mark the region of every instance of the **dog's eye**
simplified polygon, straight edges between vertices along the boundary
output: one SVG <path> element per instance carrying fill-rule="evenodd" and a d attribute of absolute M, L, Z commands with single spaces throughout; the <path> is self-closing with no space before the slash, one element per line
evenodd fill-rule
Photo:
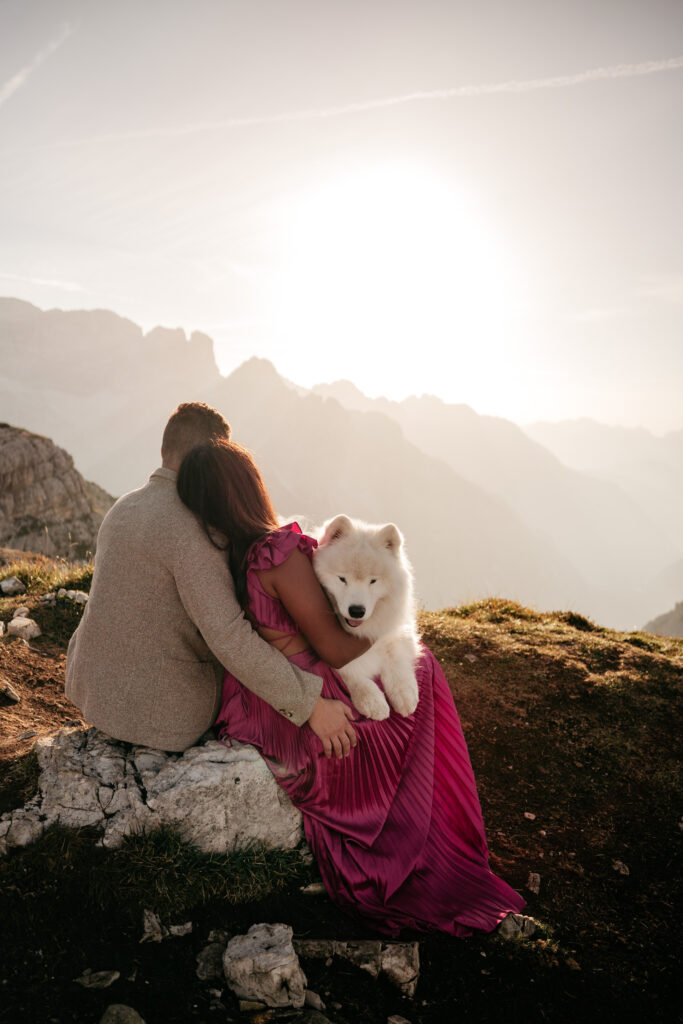
<path fill-rule="evenodd" d="M 376 579 L 372 579 L 368 582 L 371 584 L 372 584 L 376 583 Z"/>
<path fill-rule="evenodd" d="M 346 578 L 342 576 L 339 576 L 338 578 L 342 583 L 346 584 Z"/>

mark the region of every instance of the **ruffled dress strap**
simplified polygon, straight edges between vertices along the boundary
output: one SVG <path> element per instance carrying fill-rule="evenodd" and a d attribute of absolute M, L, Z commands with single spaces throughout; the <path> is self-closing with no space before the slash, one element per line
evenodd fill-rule
<path fill-rule="evenodd" d="M 247 556 L 247 573 L 266 570 L 277 566 L 284 562 L 297 547 L 309 556 L 317 546 L 317 541 L 313 538 L 302 533 L 298 523 L 293 522 L 270 532 L 252 544 Z"/>
<path fill-rule="evenodd" d="M 265 591 L 260 582 L 258 573 L 278 566 L 287 560 L 294 550 L 300 549 L 311 559 L 313 550 L 317 547 L 317 541 L 302 532 L 298 524 L 294 522 L 272 531 L 253 543 L 248 553 L 246 570 L 247 586 L 250 602 L 249 609 L 261 625 L 287 633 L 297 633 L 298 628 L 279 600 Z"/>

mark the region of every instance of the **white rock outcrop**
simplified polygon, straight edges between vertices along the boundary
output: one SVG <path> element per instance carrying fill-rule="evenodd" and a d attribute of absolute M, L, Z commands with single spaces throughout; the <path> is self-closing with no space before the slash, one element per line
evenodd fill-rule
<path fill-rule="evenodd" d="M 52 824 L 76 828 L 92 825 L 102 830 L 102 844 L 108 847 L 119 846 L 124 836 L 166 824 L 175 825 L 185 840 L 207 852 L 222 852 L 256 839 L 272 847 L 295 848 L 303 836 L 301 815 L 276 782 L 261 755 L 252 746 L 235 742 L 230 748 L 212 740 L 176 755 L 120 742 L 92 728 L 64 730 L 36 742 L 40 771 L 39 792 L 25 807 L 0 816 L 0 855 L 10 847 L 24 846 L 38 838 Z"/>

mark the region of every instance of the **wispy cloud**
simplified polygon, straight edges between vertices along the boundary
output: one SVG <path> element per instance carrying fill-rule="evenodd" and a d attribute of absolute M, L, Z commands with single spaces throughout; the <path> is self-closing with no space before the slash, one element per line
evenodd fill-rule
<path fill-rule="evenodd" d="M 46 59 L 58 49 L 76 29 L 67 23 L 59 36 L 49 42 L 47 46 L 36 54 L 30 63 L 23 68 L 0 87 L 0 107 L 24 85 L 29 78 Z"/>
<path fill-rule="evenodd" d="M 502 94 L 511 94 L 570 87 L 597 81 L 645 76 L 683 68 L 683 56 L 631 64 L 620 64 L 596 68 L 561 76 L 466 85 L 434 90 L 416 91 L 395 96 L 322 108 L 311 108 L 260 116 L 231 118 L 190 124 L 182 126 L 144 129 L 128 132 L 106 134 L 82 139 L 66 140 L 60 145 L 125 140 L 129 139 L 182 136 L 204 132 L 298 121 L 321 120 L 413 103 Z"/>
<path fill-rule="evenodd" d="M 39 277 L 19 275 L 14 273 L 0 271 L 0 280 L 8 280 L 21 283 L 51 287 L 70 292 L 88 292 L 88 289 L 76 282 L 64 281 L 56 279 L 47 279 Z"/>

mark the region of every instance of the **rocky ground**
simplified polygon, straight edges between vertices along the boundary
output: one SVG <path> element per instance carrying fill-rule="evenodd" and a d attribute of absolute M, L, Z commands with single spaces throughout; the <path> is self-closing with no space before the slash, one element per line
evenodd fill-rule
<path fill-rule="evenodd" d="M 682 800 L 680 745 L 683 642 L 641 633 L 615 633 L 572 613 L 543 614 L 499 600 L 422 616 L 423 636 L 442 662 L 459 709 L 479 786 L 494 870 L 524 894 L 540 929 L 524 943 L 483 935 L 464 940 L 404 934 L 402 941 L 418 942 L 419 976 L 412 996 L 384 971 L 371 972 L 333 946 L 326 957 L 310 955 L 312 939 L 346 944 L 377 939 L 349 921 L 315 888 L 316 870 L 296 849 L 270 853 L 258 848 L 227 855 L 193 850 L 168 826 L 110 848 L 100 846 L 101 828 L 47 829 L 39 839 L 0 858 L 0 1022 L 98 1022 L 110 1004 L 128 1004 L 148 1023 L 299 1020 L 383 1024 L 396 1014 L 413 1024 L 435 1024 L 453 1019 L 484 1021 L 675 1021 L 679 1014 Z M 41 635 L 28 641 L 6 634 L 0 638 L 0 677 L 14 692 L 0 696 L 0 815 L 22 806 L 36 793 L 38 766 L 34 744 L 61 729 L 77 730 L 86 725 L 63 695 L 65 645 L 83 609 L 65 594 L 50 604 L 39 601 L 46 592 L 88 591 L 91 570 L 32 558 L 0 569 L 0 578 L 17 575 L 27 592 L 0 598 L 0 621 L 7 625 L 21 606 L 40 627 Z M 322 998 L 324 1008 L 266 1010 L 241 1004 L 222 976 L 199 978 L 196 964 L 212 938 L 220 944 L 262 922 L 290 925 L 309 989 Z M 148 913 L 157 917 L 160 941 L 140 941 L 149 931 Z"/>

